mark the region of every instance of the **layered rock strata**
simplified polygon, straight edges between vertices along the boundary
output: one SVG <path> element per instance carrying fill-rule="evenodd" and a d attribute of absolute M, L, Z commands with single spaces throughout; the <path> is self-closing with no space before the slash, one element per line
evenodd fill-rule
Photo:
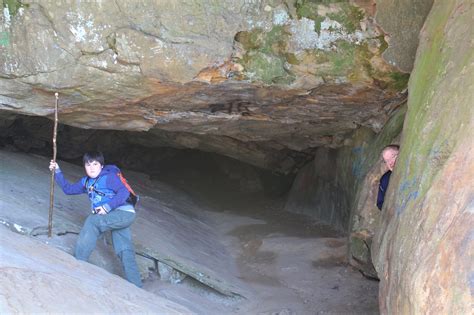
<path fill-rule="evenodd" d="M 167 145 L 219 153 L 261 167 L 289 174 L 301 166 L 300 154 L 306 162 L 318 146 L 339 147 L 361 125 L 378 132 L 387 120 L 391 112 L 403 99 L 408 77 L 381 57 L 387 46 L 384 34 L 374 20 L 374 7 L 371 1 L 246 1 L 198 2 L 154 1 L 137 3 L 126 1 L 78 1 L 4 1 L 0 27 L 0 112 L 52 117 L 55 91 L 60 93 L 60 120 L 65 124 L 82 128 L 146 131 L 147 142 L 160 146 Z"/>

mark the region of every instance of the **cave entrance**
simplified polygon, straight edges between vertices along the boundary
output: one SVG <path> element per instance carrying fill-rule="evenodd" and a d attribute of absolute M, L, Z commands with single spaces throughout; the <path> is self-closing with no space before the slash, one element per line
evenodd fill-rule
<path fill-rule="evenodd" d="M 346 312 L 377 313 L 377 284 L 364 278 L 345 264 L 346 242 L 344 235 L 328 226 L 324 226 L 305 216 L 284 211 L 287 194 L 294 179 L 293 175 L 279 175 L 217 154 L 168 146 L 145 146 L 141 133 L 118 131 L 86 130 L 61 125 L 58 140 L 58 158 L 65 166 L 64 170 L 77 178 L 81 173 L 81 158 L 84 151 L 101 149 L 106 157 L 106 163 L 115 164 L 122 168 L 128 180 L 141 195 L 139 217 L 133 227 L 137 253 L 147 273 L 144 289 L 159 294 L 165 290 L 168 298 L 186 304 L 199 312 L 213 309 L 216 313 L 257 313 L 270 310 L 285 311 L 289 313 Z M 43 173 L 47 179 L 47 162 L 51 153 L 51 122 L 41 117 L 16 117 L 2 120 L 1 147 L 2 159 L 22 166 L 14 169 L 8 182 L 15 182 L 15 176 L 28 177 L 29 167 Z M 55 238 L 66 237 L 74 239 L 84 217 L 87 201 L 73 201 L 57 192 L 55 220 L 61 219 Z M 30 219 L 23 209 L 19 217 L 2 212 L 2 220 L 14 223 L 25 228 L 26 233 L 42 238 L 40 218 Z M 41 183 L 31 180 L 30 186 L 20 188 L 39 192 L 38 185 L 47 187 L 49 183 Z M 167 283 L 181 283 L 172 287 L 155 278 L 156 271 L 162 276 L 168 274 Z M 97 264 L 105 268 L 107 255 L 96 258 Z M 197 288 L 197 281 L 220 293 L 210 293 L 203 287 Z M 49 196 L 44 193 L 34 198 L 45 201 Z M 36 161 L 32 155 L 44 156 Z M 48 205 L 43 202 L 44 215 Z"/>

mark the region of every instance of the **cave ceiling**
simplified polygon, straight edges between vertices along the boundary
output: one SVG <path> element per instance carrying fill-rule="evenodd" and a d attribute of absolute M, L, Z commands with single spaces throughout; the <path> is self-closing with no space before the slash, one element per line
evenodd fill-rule
<path fill-rule="evenodd" d="M 61 123 L 78 128 L 135 131 L 140 135 L 133 140 L 148 147 L 165 146 L 194 149 L 222 154 L 260 167 L 286 173 L 294 171 L 303 160 L 310 158 L 314 149 L 321 146 L 338 147 L 350 143 L 351 132 L 362 126 L 379 132 L 394 110 L 405 100 L 408 75 L 381 57 L 388 46 L 388 38 L 374 20 L 375 8 L 373 1 L 328 1 L 325 5 L 314 1 L 156 1 L 134 2 L 118 1 L 10 1 L 5 3 L 0 25 L 0 114 L 54 117 L 54 92 L 59 92 L 59 118 Z"/>

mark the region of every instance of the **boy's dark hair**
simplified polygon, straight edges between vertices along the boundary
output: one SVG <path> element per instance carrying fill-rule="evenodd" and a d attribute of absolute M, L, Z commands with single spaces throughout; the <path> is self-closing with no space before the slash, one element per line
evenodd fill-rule
<path fill-rule="evenodd" d="M 103 167 L 104 163 L 104 157 L 102 153 L 98 151 L 89 151 L 91 152 L 86 152 L 83 157 L 83 164 L 89 163 L 93 161 L 96 161 L 99 162 Z"/>

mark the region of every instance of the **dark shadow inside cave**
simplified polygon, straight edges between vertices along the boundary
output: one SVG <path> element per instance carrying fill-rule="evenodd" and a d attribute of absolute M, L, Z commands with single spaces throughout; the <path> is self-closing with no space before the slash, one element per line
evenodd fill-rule
<path fill-rule="evenodd" d="M 294 174 L 286 175 L 259 168 L 219 154 L 174 146 L 150 143 L 147 132 L 83 129 L 61 124 L 58 125 L 58 159 L 82 166 L 82 156 L 84 152 L 96 150 L 103 152 L 107 164 L 115 164 L 121 169 L 137 171 L 148 175 L 150 179 L 162 181 L 179 188 L 197 199 L 213 200 L 217 202 L 222 202 L 236 198 L 241 199 L 243 195 L 282 200 L 288 192 L 294 178 Z M 52 135 L 53 123 L 48 118 L 16 115 L 3 117 L 0 121 L 0 148 L 48 157 L 52 156 Z"/>

